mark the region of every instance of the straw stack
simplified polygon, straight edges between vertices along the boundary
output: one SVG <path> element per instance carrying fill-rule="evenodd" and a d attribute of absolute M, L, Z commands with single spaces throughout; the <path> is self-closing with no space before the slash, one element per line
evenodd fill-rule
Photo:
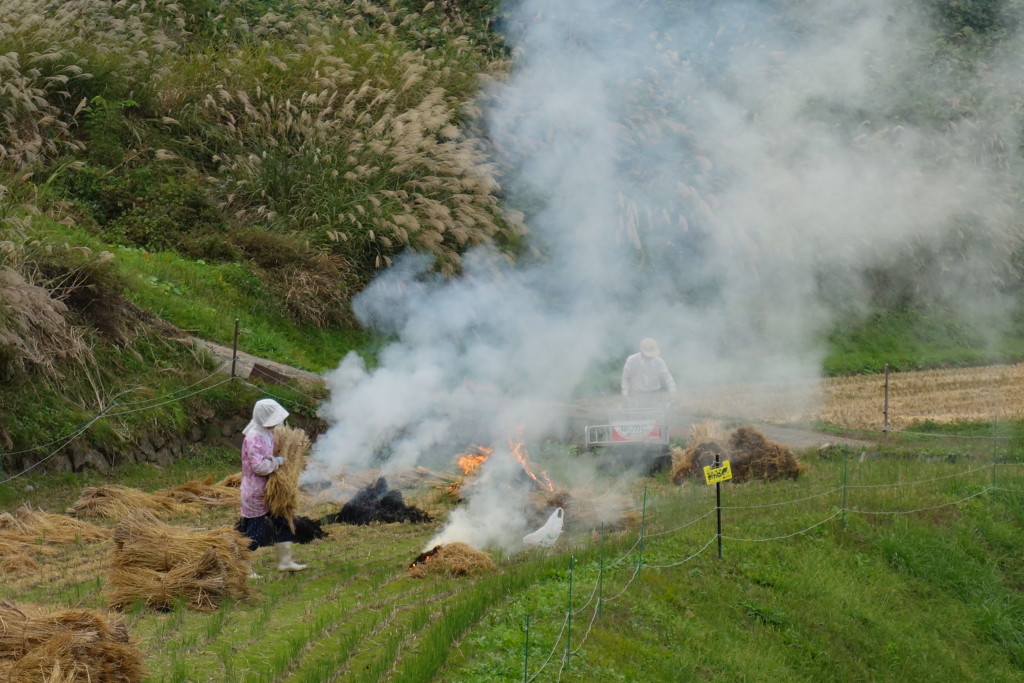
<path fill-rule="evenodd" d="M 28 541 L 40 539 L 57 544 L 67 544 L 82 541 L 95 541 L 104 540 L 110 537 L 111 531 L 93 524 L 64 515 L 55 514 L 32 510 L 28 505 L 24 505 L 11 513 L 0 513 L 0 530 L 6 538 L 20 537 Z"/>
<path fill-rule="evenodd" d="M 110 621 L 97 612 L 76 609 L 48 612 L 38 607 L 2 601 L 0 605 L 0 678 L 11 683 L 37 683 L 41 681 L 59 681 L 63 683 L 103 682 L 134 683 L 144 678 L 141 652 L 130 642 L 126 628 L 117 617 Z"/>
<path fill-rule="evenodd" d="M 193 609 L 207 611 L 215 609 L 223 598 L 241 599 L 249 596 L 248 578 L 251 554 L 248 548 L 249 541 L 233 528 L 225 527 L 208 530 L 192 530 L 165 524 L 148 512 L 140 511 L 121 522 L 113 532 L 114 551 L 109 578 L 111 588 L 110 605 L 115 608 L 123 608 L 138 601 L 153 609 L 166 610 L 181 600 Z"/>
<path fill-rule="evenodd" d="M 201 509 L 195 503 L 181 503 L 161 493 L 150 494 L 139 490 L 117 485 L 108 485 L 97 487 L 86 487 L 78 499 L 68 510 L 69 514 L 79 517 L 97 517 L 115 520 L 121 520 L 139 510 L 147 510 L 159 517 L 164 518 L 176 515 L 196 513 Z"/>
<path fill-rule="evenodd" d="M 468 576 L 494 569 L 495 565 L 489 555 L 460 542 L 455 542 L 438 546 L 420 556 L 417 560 L 409 569 L 409 575 L 416 578 L 422 578 L 431 574 L 445 574 L 451 576 Z"/>
<path fill-rule="evenodd" d="M 157 492 L 165 497 L 182 504 L 192 504 L 207 507 L 233 507 L 237 508 L 240 504 L 240 490 L 237 485 L 233 486 L 222 483 L 213 483 L 212 475 L 200 480 L 192 480 L 173 488 Z"/>
<path fill-rule="evenodd" d="M 268 477 L 265 495 L 265 501 L 271 515 L 285 519 L 294 533 L 294 516 L 298 509 L 299 498 L 298 479 L 305 466 L 306 455 L 310 446 L 310 439 L 302 429 L 279 426 L 274 430 L 275 448 L 275 456 L 283 457 L 284 463 Z"/>

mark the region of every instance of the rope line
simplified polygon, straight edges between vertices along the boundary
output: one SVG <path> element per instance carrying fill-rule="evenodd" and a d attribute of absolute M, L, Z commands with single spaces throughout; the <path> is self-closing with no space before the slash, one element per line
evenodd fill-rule
<path fill-rule="evenodd" d="M 848 483 L 847 488 L 851 489 L 858 488 L 873 488 L 898 487 L 917 484 L 930 483 L 953 478 L 989 469 L 992 465 L 990 463 L 968 470 L 952 474 L 927 479 L 885 484 L 863 484 L 857 485 Z"/>
<path fill-rule="evenodd" d="M 834 493 L 842 490 L 842 487 L 834 487 L 834 488 L 802 498 L 794 499 L 780 502 L 745 506 L 721 506 L 721 510 L 732 510 L 757 509 L 782 506 L 802 502 Z"/>
<path fill-rule="evenodd" d="M 677 562 L 661 565 L 644 563 L 644 566 L 655 569 L 669 568 L 678 566 L 694 559 L 701 554 L 717 540 L 717 535 L 713 535 L 709 541 L 693 554 Z"/>
<path fill-rule="evenodd" d="M 648 533 L 643 536 L 646 538 L 650 538 L 668 534 L 688 527 L 706 518 L 715 512 L 715 508 L 713 508 L 704 514 L 682 525 L 664 531 L 653 533 Z"/>
<path fill-rule="evenodd" d="M 848 512 L 871 515 L 894 515 L 909 514 L 924 511 L 938 509 L 958 504 L 984 494 L 992 490 L 994 487 L 988 486 L 976 493 L 958 500 L 938 505 L 925 507 L 909 510 L 877 511 L 862 510 L 847 508 Z"/>
<path fill-rule="evenodd" d="M 805 533 L 829 521 L 839 515 L 842 511 L 838 510 L 824 519 L 804 529 L 785 535 L 767 538 L 741 538 L 728 536 L 723 534 L 722 536 L 723 540 L 750 542 L 763 542 L 786 539 Z"/>

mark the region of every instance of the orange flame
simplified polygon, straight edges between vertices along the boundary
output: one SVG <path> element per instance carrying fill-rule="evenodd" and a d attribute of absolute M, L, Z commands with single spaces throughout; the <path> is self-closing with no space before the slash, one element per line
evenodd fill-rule
<path fill-rule="evenodd" d="M 545 472 L 542 470 L 540 479 L 534 474 L 530 467 L 529 457 L 524 442 L 510 439 L 509 444 L 511 453 L 521 465 L 526 474 L 530 477 L 540 486 L 554 492 L 555 488 Z"/>
<path fill-rule="evenodd" d="M 493 447 L 473 446 L 471 451 L 460 456 L 457 461 L 457 465 L 465 476 L 474 474 L 493 452 Z"/>

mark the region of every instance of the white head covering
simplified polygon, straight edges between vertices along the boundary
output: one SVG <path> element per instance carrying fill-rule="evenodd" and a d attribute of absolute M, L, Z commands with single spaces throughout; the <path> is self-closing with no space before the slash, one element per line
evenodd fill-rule
<path fill-rule="evenodd" d="M 273 399 L 261 399 L 256 402 L 253 409 L 253 418 L 243 430 L 243 434 L 248 434 L 255 429 L 259 433 L 269 433 L 272 428 L 282 423 L 289 415 L 288 411 Z"/>
<path fill-rule="evenodd" d="M 640 346 L 642 354 L 647 357 L 656 357 L 661 355 L 661 353 L 657 343 L 654 339 L 646 338 L 641 341 Z"/>

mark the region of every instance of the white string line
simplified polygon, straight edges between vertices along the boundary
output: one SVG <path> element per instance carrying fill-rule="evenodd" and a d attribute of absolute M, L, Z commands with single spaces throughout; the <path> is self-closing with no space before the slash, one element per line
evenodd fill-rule
<path fill-rule="evenodd" d="M 255 389 L 263 393 L 276 399 L 292 403 L 296 405 L 301 405 L 299 402 L 293 399 L 276 395 L 262 387 L 251 383 L 245 380 L 240 380 L 241 383 L 247 386 Z M 291 390 L 313 401 L 319 402 L 323 400 L 323 399 L 311 396 L 300 391 L 289 385 Z"/>
<path fill-rule="evenodd" d="M 848 508 L 847 512 L 862 514 L 872 514 L 883 515 L 887 514 L 898 515 L 937 509 L 961 503 L 984 494 L 992 490 L 992 487 L 986 487 L 976 493 L 958 500 L 933 506 L 925 507 L 909 510 L 875 511 L 863 510 Z"/>
<path fill-rule="evenodd" d="M 928 479 L 892 483 L 882 484 L 848 484 L 846 488 L 871 488 L 896 487 L 934 482 L 970 474 L 990 468 L 993 464 L 986 464 L 976 468 L 960 472 Z"/>
<path fill-rule="evenodd" d="M 803 498 L 795 499 L 772 503 L 744 506 L 721 506 L 721 510 L 732 510 L 755 509 L 781 506 L 806 501 L 815 498 L 831 494 L 836 492 L 842 490 L 842 487 L 834 487 L 834 488 L 818 493 L 807 496 Z"/>
<path fill-rule="evenodd" d="M 597 593 L 599 582 L 595 581 L 593 589 L 590 596 L 584 605 L 579 608 L 572 611 L 573 614 L 577 614 L 581 612 L 587 608 L 593 600 Z"/>
<path fill-rule="evenodd" d="M 673 563 L 661 565 L 657 564 L 649 564 L 645 561 L 643 566 L 648 568 L 657 569 L 672 568 L 693 560 L 705 551 L 710 545 L 716 541 L 718 535 L 713 535 L 710 540 L 694 553 L 683 559 Z"/>
<path fill-rule="evenodd" d="M 56 448 L 43 458 L 28 467 L 22 471 L 3 480 L 0 484 L 5 484 L 17 478 L 22 476 L 48 460 L 70 443 L 95 422 L 106 416 L 105 413 L 101 412 L 95 416 L 89 421 L 81 426 L 78 431 L 72 434 Z"/>
<path fill-rule="evenodd" d="M 231 381 L 230 376 L 214 384 L 184 395 L 160 403 L 128 410 L 119 411 L 110 413 L 107 417 L 117 417 L 123 415 L 154 409 L 168 404 L 178 402 L 191 396 L 199 394 Z"/>
<path fill-rule="evenodd" d="M 723 534 L 722 539 L 733 541 L 754 542 L 762 542 L 786 539 L 801 534 L 805 533 L 829 521 L 839 515 L 842 511 L 837 509 L 832 515 L 804 529 L 785 535 L 767 538 L 741 538 L 728 536 Z"/>
<path fill-rule="evenodd" d="M 629 580 L 620 592 L 615 595 L 611 597 L 606 598 L 602 598 L 602 602 L 610 602 L 615 600 L 622 596 L 629 587 L 633 581 L 637 577 L 640 568 L 639 564 L 634 566 L 634 570 L 632 575 Z"/>
<path fill-rule="evenodd" d="M 190 388 L 213 377 L 216 373 L 212 373 L 202 379 L 186 387 L 162 396 L 135 402 L 121 403 L 115 399 L 108 407 L 102 410 L 70 433 L 57 438 L 45 443 L 37 445 L 18 451 L 12 451 L 0 452 L 0 457 L 11 455 L 20 455 L 44 449 L 56 443 L 61 442 L 67 443 L 67 439 L 76 437 L 83 431 L 84 427 L 93 424 L 97 418 L 102 416 L 115 406 L 125 406 L 138 405 L 142 403 L 160 400 Z M 135 411 L 124 411 L 112 414 L 122 414 Z M 224 382 L 219 383 L 206 388 L 212 388 Z M 183 396 L 179 398 L 184 398 L 188 396 Z M 137 389 L 133 389 L 129 391 L 134 391 Z"/>
<path fill-rule="evenodd" d="M 963 435 L 954 435 L 940 434 L 924 433 L 908 431 L 900 431 L 896 433 L 928 437 L 939 438 L 964 439 L 997 440 L 1004 440 L 1009 441 L 1014 437 L 1006 436 L 985 436 Z"/>
<path fill-rule="evenodd" d="M 644 536 L 640 535 L 631 547 L 625 551 L 623 555 L 616 559 L 606 564 L 606 568 L 613 568 L 623 563 L 638 546 Z"/>
<path fill-rule="evenodd" d="M 146 399 L 142 399 L 138 401 L 126 402 L 121 402 L 120 405 L 127 406 L 140 405 L 144 403 L 155 402 L 182 392 L 186 392 L 193 387 L 198 385 L 220 373 L 217 370 L 200 379 L 189 385 L 168 393 L 163 396 Z M 136 388 L 131 391 L 135 391 L 139 389 L 139 387 Z"/>
<path fill-rule="evenodd" d="M 654 533 L 649 533 L 644 535 L 645 538 L 655 537 L 668 534 L 686 528 L 707 517 L 715 512 L 716 508 L 711 508 L 708 512 L 680 526 L 667 530 Z"/>
<path fill-rule="evenodd" d="M 550 652 L 542 665 L 533 675 L 528 677 L 527 682 L 528 683 L 532 681 L 545 669 L 558 646 L 560 642 L 562 634 L 564 633 L 569 619 L 569 614 L 567 612 L 562 624 L 562 626 L 558 634 Z"/>

